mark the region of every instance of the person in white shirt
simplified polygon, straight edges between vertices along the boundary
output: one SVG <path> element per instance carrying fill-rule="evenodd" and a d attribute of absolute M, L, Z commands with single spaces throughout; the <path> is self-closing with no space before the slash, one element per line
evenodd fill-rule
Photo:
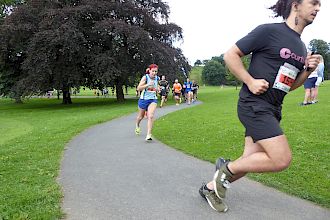
<path fill-rule="evenodd" d="M 306 105 L 313 104 L 312 102 L 314 95 L 313 93 L 315 92 L 315 87 L 318 77 L 318 67 L 309 75 L 304 84 L 305 93 L 304 100 L 301 104 L 302 105 Z"/>
<path fill-rule="evenodd" d="M 318 64 L 317 71 L 317 79 L 315 84 L 315 88 L 312 88 L 312 104 L 314 104 L 318 102 L 318 88 L 324 79 L 324 61 L 322 56 L 321 55 L 319 66 Z"/>

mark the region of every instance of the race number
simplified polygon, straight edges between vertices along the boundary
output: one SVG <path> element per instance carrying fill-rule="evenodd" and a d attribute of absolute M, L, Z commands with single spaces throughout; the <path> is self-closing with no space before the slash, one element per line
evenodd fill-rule
<path fill-rule="evenodd" d="M 151 88 L 146 89 L 149 91 L 147 92 L 156 93 L 156 88 L 153 87 Z"/>
<path fill-rule="evenodd" d="M 151 80 L 147 89 L 149 91 L 147 92 L 156 93 L 156 89 L 157 85 L 155 81 L 153 80 Z"/>
<path fill-rule="evenodd" d="M 287 93 L 291 90 L 290 89 L 295 81 L 296 78 L 299 71 L 296 67 L 290 64 L 286 63 L 283 63 L 285 64 L 281 66 L 279 70 L 274 83 L 273 88 L 278 89 Z"/>

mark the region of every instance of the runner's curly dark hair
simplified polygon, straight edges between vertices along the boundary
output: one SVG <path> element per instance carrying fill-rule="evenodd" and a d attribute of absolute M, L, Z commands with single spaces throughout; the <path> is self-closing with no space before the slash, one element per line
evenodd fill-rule
<path fill-rule="evenodd" d="M 297 4 L 301 4 L 303 0 L 278 0 L 276 4 L 270 7 L 269 9 L 273 11 L 275 15 L 275 17 L 284 17 L 282 18 L 287 19 L 289 16 L 291 11 L 292 5 L 292 3 L 296 2 Z"/>

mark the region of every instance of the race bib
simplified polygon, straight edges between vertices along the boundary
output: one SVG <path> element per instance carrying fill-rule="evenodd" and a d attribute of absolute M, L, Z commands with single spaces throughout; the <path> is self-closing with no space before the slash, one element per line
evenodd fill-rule
<path fill-rule="evenodd" d="M 295 81 L 296 78 L 299 71 L 296 67 L 290 64 L 286 63 L 283 63 L 285 64 L 281 66 L 279 70 L 274 83 L 273 88 L 278 89 L 287 93 L 289 92 L 292 85 Z"/>
<path fill-rule="evenodd" d="M 157 85 L 155 81 L 154 80 L 150 80 L 150 83 L 148 87 L 147 86 L 147 91 L 152 93 L 156 93 L 157 87 Z"/>
<path fill-rule="evenodd" d="M 156 89 L 157 88 L 151 87 L 147 89 L 147 91 L 152 93 L 156 93 Z"/>

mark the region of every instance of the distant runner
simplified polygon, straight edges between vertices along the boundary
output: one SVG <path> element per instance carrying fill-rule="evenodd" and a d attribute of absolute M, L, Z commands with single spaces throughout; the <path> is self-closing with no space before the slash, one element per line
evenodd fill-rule
<path fill-rule="evenodd" d="M 176 105 L 180 105 L 178 104 L 181 103 L 181 93 L 182 87 L 180 83 L 179 84 L 178 79 L 176 79 L 174 84 L 173 85 L 173 90 L 174 96 L 176 103 Z"/>

